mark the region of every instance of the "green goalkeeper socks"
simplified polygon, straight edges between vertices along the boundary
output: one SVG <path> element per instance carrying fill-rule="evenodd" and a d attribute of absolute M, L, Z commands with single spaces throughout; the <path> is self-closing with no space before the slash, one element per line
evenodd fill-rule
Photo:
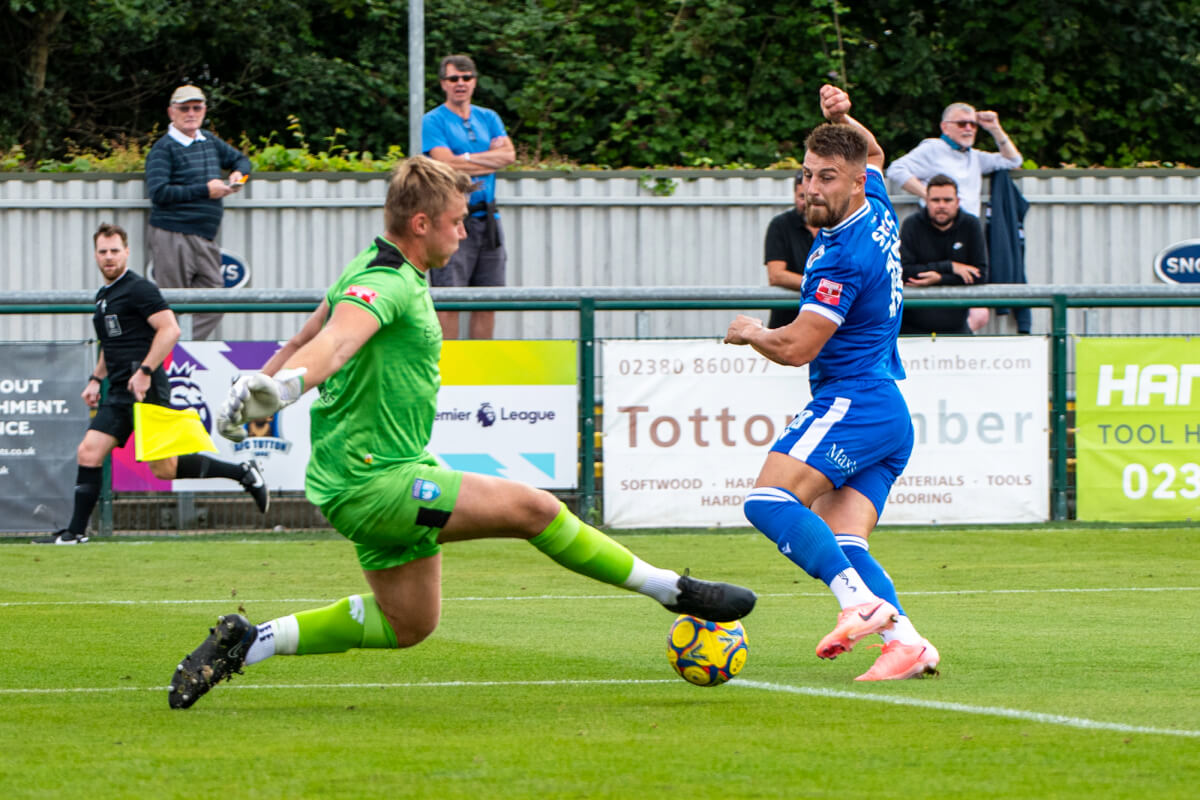
<path fill-rule="evenodd" d="M 298 613 L 294 615 L 298 628 L 298 644 L 295 652 L 299 655 L 340 652 L 355 648 L 397 648 L 397 640 L 394 632 L 376 603 L 373 593 L 346 597 L 326 607 Z"/>
<path fill-rule="evenodd" d="M 584 522 L 569 511 L 565 505 L 561 505 L 559 513 L 543 532 L 529 541 L 535 547 L 561 565 L 579 574 L 616 586 L 624 586 L 634 570 L 634 556 L 630 551 L 607 536 Z"/>

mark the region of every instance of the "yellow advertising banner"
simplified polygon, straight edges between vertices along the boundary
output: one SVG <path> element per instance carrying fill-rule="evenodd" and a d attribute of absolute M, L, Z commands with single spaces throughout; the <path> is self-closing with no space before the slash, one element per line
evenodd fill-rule
<path fill-rule="evenodd" d="M 1076 345 L 1076 452 L 1077 518 L 1081 520 L 1155 521 L 1200 520 L 1200 339 L 1176 337 L 1172 338 L 1078 338 Z"/>

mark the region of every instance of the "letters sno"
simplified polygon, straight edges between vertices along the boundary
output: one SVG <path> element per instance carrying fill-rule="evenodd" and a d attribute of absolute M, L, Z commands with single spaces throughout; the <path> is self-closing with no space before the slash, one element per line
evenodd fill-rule
<path fill-rule="evenodd" d="M 1200 284 L 1200 238 L 1176 242 L 1163 250 L 1155 257 L 1154 270 L 1158 278 L 1164 282 L 1186 284 Z"/>
<path fill-rule="evenodd" d="M 1200 519 L 1200 346 L 1188 338 L 1079 339 L 1077 354 L 1077 517 L 1082 520 L 1159 521 Z"/>

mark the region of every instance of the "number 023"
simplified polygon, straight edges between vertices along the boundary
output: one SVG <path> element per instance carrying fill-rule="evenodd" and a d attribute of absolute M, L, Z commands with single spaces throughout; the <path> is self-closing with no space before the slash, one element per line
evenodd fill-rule
<path fill-rule="evenodd" d="M 1141 464 L 1135 463 L 1127 464 L 1123 471 L 1122 480 L 1123 493 L 1130 499 L 1141 499 L 1146 496 L 1152 484 L 1156 484 L 1150 494 L 1153 499 L 1171 500 L 1180 497 L 1187 499 L 1200 498 L 1200 465 L 1191 462 L 1180 465 L 1177 470 L 1176 465 L 1161 463 L 1153 466 L 1149 470 Z M 1177 490 L 1173 487 L 1178 475 L 1185 485 Z"/>

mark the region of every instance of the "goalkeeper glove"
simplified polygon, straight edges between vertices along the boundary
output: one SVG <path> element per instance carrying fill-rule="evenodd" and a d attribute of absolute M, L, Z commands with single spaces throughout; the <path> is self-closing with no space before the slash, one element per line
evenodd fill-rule
<path fill-rule="evenodd" d="M 219 411 L 217 419 L 217 429 L 223 437 L 235 442 L 243 441 L 247 435 L 244 425 L 251 420 L 269 418 L 283 408 L 295 402 L 304 391 L 303 376 L 306 372 L 306 367 L 279 371 L 274 377 L 259 373 L 241 377 L 231 386 L 229 394 Z"/>

